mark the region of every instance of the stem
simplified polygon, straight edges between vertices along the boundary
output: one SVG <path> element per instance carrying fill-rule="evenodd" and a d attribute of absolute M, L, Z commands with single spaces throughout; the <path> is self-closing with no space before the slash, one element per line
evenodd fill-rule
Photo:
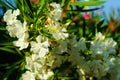
<path fill-rule="evenodd" d="M 85 33 L 86 33 L 85 29 L 86 27 L 86 23 L 84 18 L 83 20 L 83 37 L 87 36 L 86 35 Z"/>

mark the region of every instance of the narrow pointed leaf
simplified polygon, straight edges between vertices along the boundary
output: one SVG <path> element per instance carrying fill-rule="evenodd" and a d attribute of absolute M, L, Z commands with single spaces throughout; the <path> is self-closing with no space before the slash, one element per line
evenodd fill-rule
<path fill-rule="evenodd" d="M 4 6 L 6 8 L 11 9 L 15 8 L 11 5 L 13 4 L 10 4 L 7 0 L 6 2 L 1 0 L 0 1 L 0 5 Z"/>
<path fill-rule="evenodd" d="M 44 8 L 47 1 L 45 0 L 41 0 L 40 3 L 41 5 L 37 12 L 37 15 L 39 15 L 42 11 Z"/>
<path fill-rule="evenodd" d="M 5 47 L 0 47 L 0 50 L 12 53 L 16 53 L 16 51 L 12 49 Z"/>
<path fill-rule="evenodd" d="M 104 22 L 104 20 L 100 21 L 97 25 L 97 27 L 101 27 Z"/>
<path fill-rule="evenodd" d="M 73 2 L 69 3 L 70 5 L 77 6 L 96 6 L 101 5 L 105 3 L 105 1 L 90 1 L 88 2 Z"/>

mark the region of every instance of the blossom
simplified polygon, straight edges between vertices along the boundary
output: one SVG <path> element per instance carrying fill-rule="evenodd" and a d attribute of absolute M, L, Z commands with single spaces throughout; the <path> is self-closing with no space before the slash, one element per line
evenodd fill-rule
<path fill-rule="evenodd" d="M 17 41 L 13 41 L 13 43 L 16 47 L 20 47 L 19 50 L 22 50 L 28 47 L 29 43 L 27 39 L 28 39 L 29 35 L 28 33 L 24 33 L 21 38 L 20 37 Z"/>
<path fill-rule="evenodd" d="M 104 64 L 101 60 L 95 60 L 91 61 L 87 64 L 90 66 L 90 70 L 91 70 L 93 76 L 99 78 L 100 78 L 105 75 L 106 75 L 109 69 L 109 65 L 108 64 Z"/>
<path fill-rule="evenodd" d="M 104 42 L 94 41 L 92 43 L 91 41 L 90 50 L 93 51 L 94 54 L 103 54 L 105 49 L 105 45 Z"/>
<path fill-rule="evenodd" d="M 14 22 L 12 25 L 8 25 L 6 28 L 8 31 L 10 36 L 12 37 L 16 37 L 16 36 L 20 30 L 18 30 L 22 28 L 21 25 L 22 27 L 22 23 L 19 21 Z"/>
<path fill-rule="evenodd" d="M 41 70 L 44 64 L 44 59 L 39 57 L 40 56 L 36 54 L 32 54 L 31 56 L 26 57 L 26 64 L 25 68 L 33 72 L 37 72 L 37 71 Z"/>
<path fill-rule="evenodd" d="M 57 21 L 61 20 L 62 16 L 62 9 L 60 4 L 55 3 L 51 3 L 50 6 L 51 7 L 53 8 L 51 9 L 47 20 L 46 21 L 47 25 L 45 25 L 45 27 L 53 36 L 56 40 L 64 39 L 68 37 L 68 34 L 66 29 L 62 27 L 64 26 Z"/>
<path fill-rule="evenodd" d="M 68 40 L 69 47 L 74 48 L 78 46 L 78 42 L 75 35 L 69 39 Z"/>
<path fill-rule="evenodd" d="M 76 36 L 74 36 L 70 39 L 68 39 L 69 48 L 70 46 L 71 50 L 75 51 L 74 50 L 74 48 L 76 52 L 83 51 L 85 51 L 87 49 L 85 41 L 85 37 L 84 39 L 83 37 L 78 40 L 80 41 L 77 41 Z"/>
<path fill-rule="evenodd" d="M 67 58 L 66 56 L 62 56 L 58 54 L 54 54 L 54 51 L 52 55 L 54 61 L 53 62 L 53 66 L 52 64 L 51 68 L 56 68 L 61 66 L 63 62 L 64 62 L 68 59 Z"/>
<path fill-rule="evenodd" d="M 56 21 L 60 20 L 62 17 L 62 9 L 60 5 L 61 4 L 54 3 L 52 3 L 49 5 L 53 7 L 53 10 L 50 11 L 50 14 L 49 14 L 52 19 Z"/>
<path fill-rule="evenodd" d="M 28 22 L 24 21 L 25 22 L 20 25 L 18 24 L 19 25 L 19 29 L 17 30 L 16 37 L 18 38 L 20 38 L 24 35 L 22 34 L 27 34 L 28 36 L 28 37 L 24 38 L 27 39 L 29 37 L 28 29 L 27 23 Z M 17 28 L 17 25 L 16 26 Z"/>
<path fill-rule="evenodd" d="M 81 51 L 80 47 L 83 47 L 79 45 L 81 45 L 79 41 L 80 41 L 82 40 L 77 41 L 76 36 L 71 37 L 73 38 L 68 39 L 68 53 L 70 56 L 68 58 L 69 61 L 72 62 L 73 65 L 80 65 L 80 66 L 84 64 L 84 57 L 82 56 L 80 56 L 80 49 Z"/>
<path fill-rule="evenodd" d="M 110 68 L 111 69 L 107 72 L 110 74 L 110 79 L 108 80 L 120 80 L 120 75 L 119 77 L 120 73 L 120 69 L 118 68 L 120 68 L 120 64 L 116 63 L 118 64 L 116 64 Z"/>
<path fill-rule="evenodd" d="M 85 41 L 85 38 L 81 38 L 78 43 L 78 47 L 79 47 L 81 51 L 85 51 L 87 49 Z"/>
<path fill-rule="evenodd" d="M 67 41 L 60 41 L 59 43 L 58 41 L 58 46 L 55 46 L 54 51 L 54 53 L 58 54 L 62 54 L 63 52 L 67 52 L 67 48 L 68 46 L 67 45 Z"/>
<path fill-rule="evenodd" d="M 49 47 L 49 43 L 47 38 L 45 38 L 45 41 L 42 41 L 42 37 L 43 38 L 41 35 L 37 36 L 36 41 L 35 43 L 35 41 L 31 41 L 30 44 L 31 44 L 31 48 L 30 51 L 36 54 L 39 54 L 39 57 L 43 57 L 49 52 L 49 48 L 47 47 Z"/>
<path fill-rule="evenodd" d="M 49 30 L 49 31 L 53 36 L 56 40 L 64 39 L 68 37 L 70 35 L 66 32 L 68 31 L 59 24 L 61 23 L 56 22 L 55 23 L 47 25 L 45 25 L 46 29 Z"/>
<path fill-rule="evenodd" d="M 19 9 L 14 10 L 12 13 L 12 10 L 8 10 L 4 15 L 3 17 L 4 21 L 6 21 L 8 26 L 9 25 L 10 25 L 17 21 L 17 17 L 20 13 Z"/>
<path fill-rule="evenodd" d="M 34 73 L 30 72 L 31 71 L 26 71 L 26 72 L 22 74 L 22 79 L 25 80 L 35 80 L 35 78 Z"/>
<path fill-rule="evenodd" d="M 105 39 L 105 36 L 101 34 L 103 33 L 99 32 L 97 34 L 96 32 L 95 38 L 96 40 L 100 40 L 101 41 Z"/>
<path fill-rule="evenodd" d="M 103 60 L 106 60 L 109 56 L 109 54 L 115 54 L 116 52 L 115 47 L 117 43 L 111 38 L 105 39 L 105 35 L 104 37 L 100 32 L 96 34 L 95 40 L 91 42 L 90 48 L 90 52 L 91 50 L 93 52 L 92 57 L 95 56 L 93 57 L 98 57 L 98 54 L 100 59 L 100 57 L 105 59 Z"/>
<path fill-rule="evenodd" d="M 12 24 L 7 26 L 6 28 L 8 31 L 10 36 L 13 37 L 21 38 L 22 37 L 24 33 L 28 33 L 28 27 L 26 22 L 22 23 L 19 21 L 17 21 Z"/>
<path fill-rule="evenodd" d="M 42 69 L 42 74 L 38 74 L 37 73 L 38 79 L 43 80 L 48 80 L 54 73 L 52 71 L 48 70 L 47 71 L 43 70 Z"/>
<path fill-rule="evenodd" d="M 115 46 L 118 44 L 111 38 L 110 38 L 106 40 L 105 43 L 105 48 L 108 53 L 110 53 L 115 54 L 116 52 Z"/>
<path fill-rule="evenodd" d="M 26 22 L 22 23 L 20 21 L 16 21 L 15 23 L 9 26 L 7 26 L 7 30 L 8 30 L 10 36 L 13 37 L 17 37 L 18 39 L 18 40 L 13 42 L 14 45 L 21 48 L 18 48 L 21 50 L 27 48 L 29 44 L 28 40 L 29 36 L 27 24 Z"/>

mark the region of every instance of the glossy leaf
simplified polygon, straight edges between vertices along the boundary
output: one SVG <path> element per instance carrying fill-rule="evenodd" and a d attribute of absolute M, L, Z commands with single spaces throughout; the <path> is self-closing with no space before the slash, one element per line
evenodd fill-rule
<path fill-rule="evenodd" d="M 105 3 L 105 1 L 90 1 L 88 2 L 73 2 L 69 3 L 69 5 L 76 6 L 96 6 L 101 5 Z"/>

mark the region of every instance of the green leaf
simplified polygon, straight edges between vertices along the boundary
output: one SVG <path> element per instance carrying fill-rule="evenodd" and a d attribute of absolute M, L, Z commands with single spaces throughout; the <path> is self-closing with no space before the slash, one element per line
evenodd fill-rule
<path fill-rule="evenodd" d="M 69 0 L 62 0 L 62 8 L 63 8 L 69 4 Z"/>
<path fill-rule="evenodd" d="M 9 45 L 13 45 L 13 43 L 11 42 L 0 42 L 0 45 L 8 46 Z"/>
<path fill-rule="evenodd" d="M 13 73 L 15 69 L 13 68 L 11 69 L 9 69 L 4 75 L 4 79 L 2 80 L 8 80 L 9 76 Z"/>
<path fill-rule="evenodd" d="M 37 11 L 36 16 L 34 18 L 34 23 L 35 21 L 37 26 L 38 19 L 44 15 L 41 15 L 45 12 L 43 12 L 46 7 L 46 5 L 48 1 L 49 0 L 41 0 L 40 2 L 40 6 Z"/>
<path fill-rule="evenodd" d="M 15 71 L 16 70 L 20 67 L 19 63 L 20 64 L 22 60 L 20 61 L 18 61 L 12 64 L 10 64 L 7 66 L 6 67 L 7 71 L 6 72 L 3 76 L 4 77 L 3 80 L 9 80 L 9 77 L 12 76 L 12 75 Z"/>
<path fill-rule="evenodd" d="M 101 5 L 105 3 L 105 1 L 87 1 L 89 2 L 85 1 L 87 2 L 83 1 L 85 2 L 70 2 L 69 5 L 76 6 L 96 6 Z"/>
<path fill-rule="evenodd" d="M 1 0 L 0 1 L 0 5 L 4 6 L 6 8 L 11 9 L 16 8 L 11 4 L 6 0 L 4 3 L 2 0 Z"/>
<path fill-rule="evenodd" d="M 29 0 L 24 0 L 23 3 L 24 3 L 24 7 L 25 11 L 24 12 L 28 11 L 26 12 L 31 14 L 30 15 L 34 16 L 32 15 L 33 11 L 32 6 Z"/>
<path fill-rule="evenodd" d="M 1 5 L 7 8 L 12 8 L 6 4 L 2 1 L 0 0 L 0 5 Z"/>
<path fill-rule="evenodd" d="M 4 26 L 0 26 L 0 30 L 6 30 L 6 27 Z"/>
<path fill-rule="evenodd" d="M 16 51 L 8 47 L 0 47 L 0 50 L 12 53 L 16 53 Z"/>
<path fill-rule="evenodd" d="M 41 0 L 40 3 L 41 4 L 38 10 L 37 11 L 37 17 L 41 12 L 42 14 L 42 12 L 46 5 L 45 5 L 47 1 L 48 0 Z"/>
<path fill-rule="evenodd" d="M 97 27 L 101 27 L 104 22 L 104 20 L 101 20 L 97 25 Z"/>

